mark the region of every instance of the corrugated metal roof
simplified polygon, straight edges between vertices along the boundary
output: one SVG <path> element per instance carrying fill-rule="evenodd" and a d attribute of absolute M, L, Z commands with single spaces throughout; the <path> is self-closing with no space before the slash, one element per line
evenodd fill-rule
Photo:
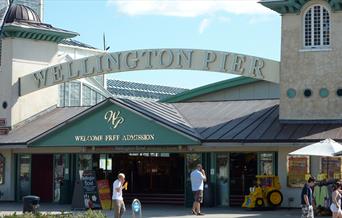
<path fill-rule="evenodd" d="M 107 99 L 107 101 L 120 105 L 165 125 L 172 129 L 183 133 L 191 137 L 199 139 L 203 142 L 248 142 L 252 143 L 259 142 L 313 142 L 328 138 L 331 138 L 337 141 L 342 141 L 342 123 L 320 123 L 314 123 L 306 124 L 296 123 L 292 124 L 288 123 L 281 123 L 278 118 L 279 116 L 279 100 L 257 100 L 235 101 L 213 102 L 199 102 L 177 103 L 172 104 L 149 101 L 140 101 L 124 99 Z M 87 107 L 75 107 L 57 108 L 30 121 L 21 127 L 14 129 L 6 136 L 0 136 L 0 144 L 23 144 L 70 120 L 71 118 L 85 114 L 94 110 L 106 102 L 102 102 L 87 111 Z"/>
<path fill-rule="evenodd" d="M 184 118 L 179 112 L 172 104 L 162 103 L 150 101 L 137 101 L 126 99 L 120 99 L 119 101 L 129 108 L 147 116 L 172 128 L 195 138 L 200 139 L 201 137 L 193 128 Z"/>
<path fill-rule="evenodd" d="M 139 100 L 151 100 L 156 101 L 173 96 L 179 93 L 186 91 L 187 89 L 156 85 L 147 84 L 132 82 L 117 80 L 107 79 L 107 90 L 112 93 L 114 97 L 121 98 L 127 98 Z"/>
<path fill-rule="evenodd" d="M 291 124 L 287 123 L 281 123 L 279 119 L 279 100 L 250 100 L 246 101 L 207 102 L 179 103 L 173 104 L 184 117 L 201 136 L 204 142 L 284 142 L 297 142 L 316 141 L 328 138 L 334 139 L 338 141 L 342 141 L 342 124 L 325 123 L 317 123 L 305 124 L 295 123 Z"/>
<path fill-rule="evenodd" d="M 31 118 L 31 120 L 23 125 L 10 131 L 9 135 L 0 136 L 0 144 L 23 144 L 36 137 L 59 125 L 69 119 L 73 117 L 86 110 L 88 107 L 67 107 L 63 108 L 56 108 L 42 115 L 35 118 Z"/>
<path fill-rule="evenodd" d="M 98 50 L 98 49 L 88 44 L 81 42 L 80 42 L 76 40 L 71 39 L 67 39 L 62 41 L 58 44 L 60 44 L 72 46 L 83 48 Z"/>

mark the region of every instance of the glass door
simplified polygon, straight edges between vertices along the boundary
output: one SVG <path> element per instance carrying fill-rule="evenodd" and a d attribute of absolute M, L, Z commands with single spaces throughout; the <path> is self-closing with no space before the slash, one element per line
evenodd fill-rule
<path fill-rule="evenodd" d="M 244 199 L 244 195 L 249 194 L 249 188 L 254 186 L 255 182 L 255 177 L 258 173 L 258 168 L 257 153 L 230 153 L 230 187 L 229 185 L 230 193 L 230 206 L 241 206 Z"/>
<path fill-rule="evenodd" d="M 18 157 L 18 200 L 21 201 L 24 196 L 32 194 L 31 193 L 31 155 L 27 154 L 19 154 Z"/>
<path fill-rule="evenodd" d="M 56 203 L 64 203 L 64 199 L 66 192 L 69 192 L 70 180 L 70 155 L 68 154 L 55 154 L 54 157 L 54 197 L 53 201 Z M 67 191 L 64 190 L 67 189 Z"/>
<path fill-rule="evenodd" d="M 217 154 L 216 161 L 216 166 L 217 178 L 216 189 L 217 197 L 216 195 L 217 202 L 217 206 L 229 206 L 229 158 L 229 154 Z"/>

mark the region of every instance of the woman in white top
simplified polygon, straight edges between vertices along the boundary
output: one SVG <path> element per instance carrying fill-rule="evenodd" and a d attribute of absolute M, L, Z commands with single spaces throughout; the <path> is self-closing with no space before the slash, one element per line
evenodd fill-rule
<path fill-rule="evenodd" d="M 330 207 L 330 209 L 332 212 L 332 217 L 335 218 L 342 218 L 341 201 L 342 196 L 341 194 L 342 190 L 341 183 L 337 182 L 339 183 L 334 184 L 333 188 L 332 199 L 332 203 Z"/>

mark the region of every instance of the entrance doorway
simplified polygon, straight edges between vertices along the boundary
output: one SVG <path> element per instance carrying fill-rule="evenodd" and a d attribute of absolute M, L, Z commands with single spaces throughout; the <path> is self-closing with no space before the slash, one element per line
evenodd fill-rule
<path fill-rule="evenodd" d="M 33 156 L 32 154 L 31 171 L 32 169 L 31 178 L 31 195 L 35 195 L 40 197 L 41 202 L 52 202 L 53 198 L 53 155 L 51 154 L 34 154 Z"/>
<path fill-rule="evenodd" d="M 230 153 L 230 182 L 229 186 L 230 192 L 230 199 L 229 197 L 230 206 L 241 206 L 244 199 L 244 195 L 247 195 L 249 192 L 249 188 L 253 186 L 255 181 L 255 177 L 258 173 L 258 160 L 257 153 Z"/>
<path fill-rule="evenodd" d="M 112 180 L 116 179 L 116 175 L 121 172 L 124 173 L 129 184 L 128 189 L 125 195 L 127 199 L 139 197 L 142 203 L 161 203 L 180 204 L 184 204 L 184 155 L 180 154 L 164 153 L 131 153 L 129 154 L 119 154 L 111 155 L 112 161 L 112 171 L 114 174 Z"/>

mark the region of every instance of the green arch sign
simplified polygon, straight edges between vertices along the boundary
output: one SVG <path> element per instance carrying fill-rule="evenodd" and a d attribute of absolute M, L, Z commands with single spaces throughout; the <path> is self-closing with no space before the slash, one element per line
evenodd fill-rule
<path fill-rule="evenodd" d="M 257 57 L 221 51 L 190 49 L 169 49 L 148 49 L 125 51 L 101 54 L 71 61 L 55 65 L 29 74 L 20 78 L 20 94 L 21 96 L 41 89 L 80 78 L 90 77 L 110 73 L 143 70 L 173 69 L 176 70 L 192 70 L 209 71 L 233 74 L 279 83 L 280 62 L 276 61 L 270 60 Z"/>

